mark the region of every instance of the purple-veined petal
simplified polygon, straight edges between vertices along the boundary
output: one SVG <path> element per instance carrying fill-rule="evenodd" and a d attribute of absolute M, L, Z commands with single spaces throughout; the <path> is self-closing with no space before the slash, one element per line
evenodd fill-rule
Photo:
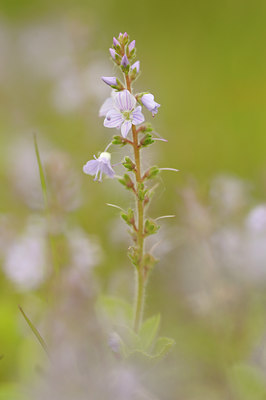
<path fill-rule="evenodd" d="M 143 121 L 144 123 L 145 118 L 141 111 L 141 106 L 139 106 L 133 111 L 132 116 L 132 121 L 134 125 L 141 124 Z"/>
<path fill-rule="evenodd" d="M 120 127 L 124 120 L 122 114 L 117 110 L 113 108 L 106 114 L 106 117 L 104 121 L 104 126 L 109 128 Z"/>
<path fill-rule="evenodd" d="M 102 117 L 104 116 L 105 117 L 108 112 L 114 107 L 114 101 L 113 97 L 110 97 L 105 100 L 105 101 L 102 105 L 99 111 L 99 116 Z"/>
<path fill-rule="evenodd" d="M 95 175 L 99 166 L 99 161 L 97 160 L 89 160 L 83 167 L 83 172 L 86 174 L 91 175 Z"/>
<path fill-rule="evenodd" d="M 125 139 L 128 134 L 132 126 L 132 122 L 129 120 L 125 120 L 121 126 L 121 134 Z"/>
<path fill-rule="evenodd" d="M 123 91 L 118 92 L 114 98 L 114 103 L 117 108 L 121 111 L 128 111 L 132 110 L 135 106 L 136 102 L 136 100 L 132 94 L 127 90 L 123 90 Z"/>

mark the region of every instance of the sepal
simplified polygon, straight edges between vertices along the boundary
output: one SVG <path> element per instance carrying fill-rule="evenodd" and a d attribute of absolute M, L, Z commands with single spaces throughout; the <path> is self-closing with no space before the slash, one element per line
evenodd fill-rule
<path fill-rule="evenodd" d="M 126 156 L 123 162 L 122 163 L 123 166 L 127 169 L 129 170 L 127 171 L 134 171 L 136 169 L 136 165 L 135 164 L 130 158 L 131 157 Z"/>
<path fill-rule="evenodd" d="M 121 184 L 125 186 L 127 189 L 135 191 L 134 190 L 134 184 L 133 182 L 128 174 L 124 174 L 124 177 L 117 180 L 121 183 Z"/>
<path fill-rule="evenodd" d="M 140 141 L 140 146 L 142 147 L 146 147 L 154 143 L 154 141 L 152 135 L 149 133 L 147 133 Z"/>
<path fill-rule="evenodd" d="M 128 143 L 127 139 L 123 138 L 122 136 L 116 135 L 117 136 L 113 136 L 112 144 L 115 145 L 120 145 L 122 147 L 126 145 L 127 143 L 128 145 Z"/>
<path fill-rule="evenodd" d="M 146 236 L 151 235 L 157 233 L 160 227 L 160 226 L 156 224 L 156 222 L 151 219 L 146 219 L 144 227 L 144 232 Z"/>

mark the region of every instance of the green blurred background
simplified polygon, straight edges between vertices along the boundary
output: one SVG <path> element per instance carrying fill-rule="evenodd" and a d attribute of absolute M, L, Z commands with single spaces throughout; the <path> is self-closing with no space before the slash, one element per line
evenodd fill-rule
<path fill-rule="evenodd" d="M 98 109 L 109 92 L 99 78 L 103 75 L 112 75 L 116 72 L 109 59 L 108 49 L 112 43 L 112 37 L 126 31 L 135 39 L 142 72 L 134 90 L 150 90 L 162 106 L 153 122 L 156 130 L 169 143 L 156 143 L 148 153 L 147 159 L 163 167 L 174 167 L 181 171 L 177 174 L 165 173 L 159 194 L 151 209 L 152 215 L 181 214 L 178 210 L 182 202 L 180 194 L 187 182 L 194 182 L 201 197 L 206 201 L 211 180 L 219 174 L 228 174 L 248 182 L 252 190 L 250 205 L 263 201 L 265 194 L 266 166 L 266 113 L 266 54 L 265 50 L 266 28 L 266 1 L 160 1 L 84 1 L 1 0 L 0 11 L 0 175 L 1 183 L 0 214 L 11 219 L 12 231 L 22 232 L 30 215 L 37 212 L 19 194 L 14 183 L 14 169 L 19 168 L 14 162 L 26 150 L 34 156 L 32 133 L 37 132 L 41 154 L 55 149 L 66 154 L 80 184 L 82 195 L 80 206 L 64 212 L 59 216 L 71 226 L 80 226 L 87 234 L 98 236 L 104 255 L 96 270 L 96 274 L 101 290 L 131 298 L 133 284 L 124 287 L 124 281 L 130 277 L 131 270 L 124 276 L 124 270 L 129 264 L 125 251 L 127 243 L 111 240 L 117 233 L 113 225 L 119 217 L 114 210 L 106 207 L 105 203 L 114 203 L 126 207 L 130 198 L 113 182 L 107 181 L 99 186 L 81 172 L 83 164 L 108 144 L 113 132 L 105 129 L 98 115 Z M 245 360 L 264 328 L 264 287 L 248 289 L 238 302 L 235 309 L 220 313 L 219 305 L 211 317 L 197 317 L 184 305 L 183 294 L 187 288 L 178 286 L 168 292 L 171 279 L 178 279 L 182 262 L 174 252 L 167 260 L 179 271 L 176 278 L 172 271 L 168 282 L 163 276 L 168 274 L 163 258 L 150 283 L 148 314 L 159 310 L 164 315 L 162 329 L 178 340 L 175 355 L 185 363 L 182 372 L 175 370 L 176 362 L 172 359 L 173 376 L 179 375 L 179 382 L 184 391 L 169 385 L 173 393 L 161 398 L 212 399 L 257 399 L 251 389 L 251 398 L 236 389 L 228 390 L 227 366 Z M 47 305 L 44 299 L 46 289 L 20 291 L 1 272 L 0 291 L 0 354 L 5 355 L 0 362 L 0 400 L 13 400 L 14 385 L 28 379 L 32 372 L 37 349 L 22 321 L 17 308 L 18 303 L 24 303 L 39 322 Z M 241 336 L 237 336 L 235 322 L 242 310 L 243 315 Z M 180 218 L 167 226 L 172 230 L 182 222 Z M 119 150 L 114 148 L 114 161 L 119 162 Z M 21 182 L 23 176 L 19 175 L 15 178 Z M 191 274 L 201 274 L 200 268 Z M 194 383 L 194 389 L 189 386 L 192 379 Z M 29 364 L 29 373 L 24 373 Z"/>

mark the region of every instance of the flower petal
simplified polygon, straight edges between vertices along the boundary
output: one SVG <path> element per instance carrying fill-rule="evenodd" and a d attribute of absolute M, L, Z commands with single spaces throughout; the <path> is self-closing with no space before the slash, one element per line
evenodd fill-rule
<path fill-rule="evenodd" d="M 141 124 L 143 121 L 144 123 L 145 118 L 141 111 L 141 106 L 139 106 L 133 111 L 132 116 L 132 121 L 134 125 Z"/>
<path fill-rule="evenodd" d="M 121 111 L 129 111 L 133 109 L 135 107 L 136 101 L 135 97 L 127 90 L 124 90 L 117 93 L 114 99 L 114 103 L 117 108 Z"/>
<path fill-rule="evenodd" d="M 123 118 L 122 114 L 117 110 L 113 108 L 106 114 L 106 117 L 104 121 L 104 126 L 110 128 L 118 127 L 119 128 L 123 122 L 124 119 Z"/>
<path fill-rule="evenodd" d="M 99 166 L 99 161 L 97 160 L 89 160 L 83 167 L 83 172 L 86 174 L 91 175 L 95 175 Z"/>
<path fill-rule="evenodd" d="M 101 167 L 101 171 L 105 174 L 111 178 L 114 178 L 115 174 L 115 172 L 111 166 L 109 161 L 108 163 L 102 163 Z"/>
<path fill-rule="evenodd" d="M 99 116 L 102 117 L 104 116 L 105 117 L 108 112 L 109 111 L 113 108 L 114 104 L 114 102 L 113 97 L 110 97 L 105 100 L 105 101 L 102 105 L 99 111 Z"/>
<path fill-rule="evenodd" d="M 124 138 L 126 138 L 126 137 L 132 126 L 132 122 L 129 120 L 125 120 L 122 125 L 121 128 L 121 133 Z"/>

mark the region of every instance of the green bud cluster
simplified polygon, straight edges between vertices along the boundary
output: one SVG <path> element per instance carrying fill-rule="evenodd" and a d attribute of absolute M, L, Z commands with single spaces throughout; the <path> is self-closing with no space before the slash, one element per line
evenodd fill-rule
<path fill-rule="evenodd" d="M 122 163 L 123 166 L 127 169 L 129 170 L 127 171 L 135 171 L 136 167 L 135 163 L 129 158 L 131 157 L 126 156 L 123 162 Z"/>
<path fill-rule="evenodd" d="M 124 174 L 123 178 L 118 179 L 119 182 L 128 189 L 134 191 L 135 187 L 134 189 L 134 184 L 129 175 L 128 174 Z"/>
<path fill-rule="evenodd" d="M 144 227 L 144 231 L 146 236 L 151 235 L 157 233 L 160 227 L 160 226 L 156 224 L 156 222 L 151 219 L 146 219 Z"/>
<path fill-rule="evenodd" d="M 136 227 L 135 226 L 135 219 L 133 210 L 130 207 L 127 211 L 127 213 L 121 212 L 121 214 L 120 214 L 123 220 L 130 226 Z"/>
<path fill-rule="evenodd" d="M 149 133 L 147 133 L 140 141 L 140 146 L 142 147 L 146 147 L 154 143 L 153 136 Z"/>
<path fill-rule="evenodd" d="M 127 143 L 128 145 L 128 140 L 122 137 L 123 136 L 115 135 L 117 136 L 113 136 L 112 144 L 115 145 L 120 145 L 122 147 L 126 145 Z"/>
<path fill-rule="evenodd" d="M 152 179 L 156 177 L 160 172 L 160 169 L 156 166 L 152 166 L 154 167 L 149 168 L 145 173 L 143 177 L 143 181 L 145 179 Z"/>

